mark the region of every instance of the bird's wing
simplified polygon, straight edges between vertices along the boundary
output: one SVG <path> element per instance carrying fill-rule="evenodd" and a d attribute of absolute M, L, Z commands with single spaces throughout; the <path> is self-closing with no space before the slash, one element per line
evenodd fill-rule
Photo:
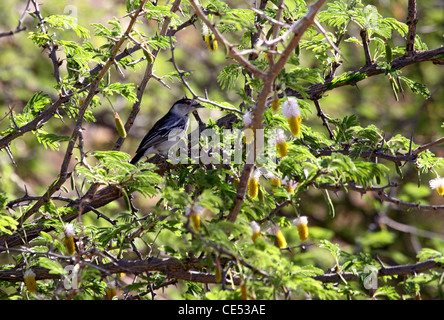
<path fill-rule="evenodd" d="M 165 141 L 168 141 L 170 133 L 175 129 L 182 129 L 185 127 L 185 123 L 187 119 L 175 117 L 172 122 L 170 117 L 165 116 L 159 120 L 149 131 L 142 140 L 136 152 L 137 153 L 144 151 L 148 149 L 153 146 Z"/>

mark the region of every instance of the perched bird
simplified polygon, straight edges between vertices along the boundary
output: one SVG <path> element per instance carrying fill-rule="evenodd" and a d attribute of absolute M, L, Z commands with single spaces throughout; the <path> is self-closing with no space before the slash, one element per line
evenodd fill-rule
<path fill-rule="evenodd" d="M 153 127 L 149 131 L 142 140 L 133 159 L 129 162 L 134 165 L 137 163 L 145 156 L 149 154 L 158 154 L 167 155 L 169 149 L 175 145 L 179 141 L 178 137 L 182 134 L 187 131 L 189 124 L 189 114 L 199 108 L 204 107 L 192 99 L 183 98 L 174 103 L 174 104 L 166 115 L 155 123 Z"/>

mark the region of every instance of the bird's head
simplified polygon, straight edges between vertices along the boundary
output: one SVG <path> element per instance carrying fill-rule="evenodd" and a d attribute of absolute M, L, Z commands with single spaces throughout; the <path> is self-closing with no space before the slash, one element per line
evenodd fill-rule
<path fill-rule="evenodd" d="M 192 112 L 196 110 L 198 108 L 203 108 L 203 106 L 193 99 L 184 98 L 175 102 L 170 111 L 180 115 L 187 115 Z"/>

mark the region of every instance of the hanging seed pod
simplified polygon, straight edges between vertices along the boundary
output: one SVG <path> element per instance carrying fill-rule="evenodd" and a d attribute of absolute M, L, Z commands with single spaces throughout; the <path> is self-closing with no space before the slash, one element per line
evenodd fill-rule
<path fill-rule="evenodd" d="M 254 243 L 256 242 L 257 238 L 259 238 L 261 235 L 260 231 L 260 227 L 258 223 L 254 221 L 252 221 L 250 225 L 252 231 L 252 235 L 251 238 Z"/>
<path fill-rule="evenodd" d="M 208 34 L 210 35 L 206 36 L 206 41 L 207 45 L 211 52 L 213 52 L 217 51 L 218 47 L 218 43 L 216 39 L 214 34 Z"/>
<path fill-rule="evenodd" d="M 249 196 L 253 199 L 257 197 L 258 196 L 259 182 L 257 178 L 251 178 L 248 183 L 248 188 Z"/>
<path fill-rule="evenodd" d="M 240 287 L 241 295 L 243 300 L 248 300 L 248 289 L 245 282 L 244 283 L 243 279 L 240 285 Z"/>
<path fill-rule="evenodd" d="M 123 123 L 120 118 L 120 117 L 117 112 L 114 112 L 114 116 L 116 127 L 118 133 L 121 138 L 126 138 L 127 134 Z"/>
<path fill-rule="evenodd" d="M 27 286 L 28 291 L 32 293 L 36 293 L 37 291 L 37 285 L 35 277 L 36 276 L 34 272 L 30 269 L 28 269 L 24 274 L 24 281 L 26 288 Z"/>
<path fill-rule="evenodd" d="M 286 156 L 288 152 L 288 147 L 286 141 L 285 135 L 283 131 L 284 130 L 279 129 L 276 134 L 276 145 L 279 154 L 282 158 Z"/>
<path fill-rule="evenodd" d="M 280 228 L 276 226 L 273 227 L 273 232 L 276 237 L 275 239 L 275 243 L 280 249 L 288 247 L 287 246 L 287 242 Z"/>
<path fill-rule="evenodd" d="M 76 252 L 75 247 L 75 242 L 73 237 L 75 233 L 74 227 L 72 224 L 68 224 L 64 227 L 64 231 L 65 237 L 63 240 L 67 251 L 69 255 L 73 255 Z"/>
<path fill-rule="evenodd" d="M 272 109 L 275 113 L 279 111 L 280 103 L 277 93 L 278 92 L 274 92 L 274 96 L 272 101 L 271 106 Z"/>
<path fill-rule="evenodd" d="M 308 220 L 306 216 L 302 216 L 295 219 L 294 223 L 296 224 L 299 236 L 299 238 L 301 241 L 305 241 L 308 237 Z"/>
<path fill-rule="evenodd" d="M 109 285 L 108 286 L 105 290 L 107 300 L 112 300 L 115 295 L 116 297 L 117 292 L 116 291 L 116 287 L 115 282 L 111 282 L 107 284 Z"/>
<path fill-rule="evenodd" d="M 221 283 L 222 281 L 222 269 L 221 265 L 220 260 L 221 259 L 217 258 L 215 264 L 215 282 L 217 283 Z"/>
<path fill-rule="evenodd" d="M 282 107 L 282 111 L 283 115 L 287 118 L 288 124 L 289 122 L 290 131 L 296 136 L 300 134 L 300 125 L 302 120 L 298 104 L 297 99 L 290 97 L 285 102 Z"/>

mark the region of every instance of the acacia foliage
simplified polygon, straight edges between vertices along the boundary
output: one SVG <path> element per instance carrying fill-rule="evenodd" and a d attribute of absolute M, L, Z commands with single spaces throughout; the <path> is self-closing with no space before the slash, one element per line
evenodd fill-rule
<path fill-rule="evenodd" d="M 266 73 L 283 55 L 293 34 L 286 31 L 307 15 L 311 4 L 300 1 L 264 1 L 255 9 L 231 6 L 221 1 L 202 2 L 202 11 L 223 37 L 202 34 L 203 23 L 189 1 L 155 4 L 144 0 L 143 11 L 138 11 L 141 1 L 127 0 L 126 17 L 110 19 L 107 23 L 88 21 L 89 27 L 64 14 L 43 15 L 32 0 L 29 14 L 35 28 L 25 32 L 34 49 L 48 53 L 53 68 L 52 91 L 39 90 L 31 95 L 22 109 L 5 110 L 1 133 L 3 156 L 0 228 L 4 263 L 1 272 L 16 272 L 15 280 L 2 277 L 3 298 L 104 298 L 115 285 L 121 298 L 152 298 L 166 290 L 170 297 L 216 299 L 303 299 L 309 297 L 324 299 L 369 298 L 398 299 L 441 295 L 442 276 L 438 268 L 419 275 L 391 274 L 379 278 L 379 286 L 370 289 L 365 286 L 372 271 L 383 267 L 381 260 L 389 264 L 406 264 L 431 259 L 442 263 L 442 244 L 438 234 L 432 234 L 431 248 L 419 250 L 412 256 L 399 248 L 398 235 L 388 222 L 388 207 L 442 211 L 440 204 L 425 203 L 430 195 L 427 185 L 431 173 L 438 174 L 444 165 L 443 159 L 431 151 L 440 139 L 418 142 L 401 130 L 385 133 L 383 119 L 374 118 L 368 121 L 368 113 L 361 109 L 341 111 L 331 115 L 324 110 L 330 95 L 344 87 L 364 84 L 375 76 L 377 89 L 393 96 L 393 104 L 404 96 L 418 95 L 420 103 L 433 97 L 428 87 L 403 70 L 422 53 L 440 69 L 444 52 L 430 50 L 419 34 L 414 34 L 414 51 L 406 63 L 406 43 L 412 28 L 402 21 L 380 13 L 377 7 L 362 1 L 327 1 L 315 18 L 323 28 L 310 24 L 298 44 L 286 57 L 286 63 L 276 76 L 267 104 L 278 100 L 280 105 L 297 96 L 302 118 L 299 135 L 293 136 L 287 119 L 279 109 L 267 108 L 261 115 L 255 111 L 258 97 L 264 89 L 264 79 L 254 76 L 253 69 Z M 257 192 L 238 197 L 246 181 L 242 175 L 246 162 L 210 165 L 194 163 L 169 166 L 167 161 L 157 158 L 136 167 L 128 163 L 132 153 L 115 131 L 115 145 L 85 151 L 84 140 L 102 120 L 102 111 L 112 116 L 118 104 L 129 133 L 145 98 L 143 80 L 128 81 L 121 75 L 141 74 L 145 80 L 161 82 L 165 85 L 183 87 L 197 95 L 208 109 L 221 110 L 236 117 L 220 128 L 215 117 L 206 115 L 206 126 L 222 133 L 224 128 L 244 129 L 242 115 L 249 112 L 261 117 L 266 134 L 283 128 L 287 141 L 287 155 L 276 154 L 278 163 L 262 159 L 255 165 L 268 171 L 259 178 Z M 18 144 L 33 136 L 39 148 L 59 152 L 65 159 L 47 187 L 42 183 L 34 194 L 7 187 L 7 181 L 24 167 Z M 186 31 L 191 39 L 199 39 L 202 53 L 215 71 L 205 67 L 188 72 L 196 57 L 187 57 L 178 36 Z M 157 259 L 176 259 L 184 268 L 171 269 L 165 260 L 163 267 L 141 270 L 126 265 L 109 272 L 108 265 L 120 261 Z M 16 282 L 28 269 L 36 270 L 38 291 L 34 294 Z M 334 223 L 345 224 L 351 219 L 349 211 L 365 217 L 357 232 L 346 234 Z M 319 279 L 329 271 L 354 274 L 353 280 L 330 283 Z M 299 238 L 295 218 L 308 216 L 309 238 L 303 241 Z M 71 257 L 67 251 L 66 224 L 73 224 L 76 253 Z M 209 73 L 220 88 L 204 99 L 203 81 Z M 62 287 L 62 280 L 71 275 L 78 272 L 78 288 Z M 244 64 L 226 48 L 230 43 L 248 60 Z M 261 236 L 252 241 L 252 221 L 259 223 Z M 234 222 L 226 220 L 238 201 L 242 201 Z M 364 196 L 365 205 L 354 206 L 352 193 Z M 196 227 L 192 212 L 200 213 L 200 228 Z M 126 26 L 131 19 L 150 24 L 137 23 L 129 30 Z M 412 184 L 412 171 L 418 178 L 418 186 Z M 191 271 L 203 277 L 188 280 Z M 160 57 L 170 58 L 168 70 Z M 353 91 L 341 91 L 353 100 Z M 267 43 L 281 36 L 283 42 Z M 294 191 L 287 188 L 289 180 L 294 184 Z M 97 190 L 110 190 L 108 197 Z M 378 104 L 388 107 L 386 102 L 377 100 Z M 352 56 L 359 51 L 361 60 Z M 61 130 L 60 121 L 69 129 Z M 208 146 L 202 138 L 201 148 Z"/>

